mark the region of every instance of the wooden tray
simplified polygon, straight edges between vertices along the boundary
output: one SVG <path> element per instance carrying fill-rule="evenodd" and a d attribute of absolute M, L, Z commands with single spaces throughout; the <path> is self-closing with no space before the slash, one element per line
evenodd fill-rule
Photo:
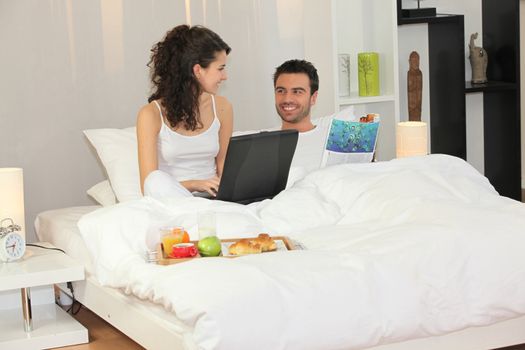
<path fill-rule="evenodd" d="M 159 244 L 157 251 L 157 264 L 164 265 L 168 265 L 175 264 L 195 259 L 203 258 L 198 253 L 197 256 L 189 258 L 172 258 L 166 255 Z M 287 250 L 294 250 L 295 246 L 291 243 L 288 237 L 284 236 L 273 236 L 271 237 L 278 245 L 281 240 Z M 238 241 L 244 238 L 235 238 L 231 239 L 222 239 L 220 243 L 233 243 Z M 227 255 L 223 256 L 222 253 L 218 258 L 235 258 L 244 255 Z M 190 241 L 197 246 L 198 241 Z M 258 237 L 248 237 L 245 239 L 254 239 Z M 270 252 L 263 252 L 262 254 L 272 253 Z M 224 245 L 223 250 L 224 252 Z"/>

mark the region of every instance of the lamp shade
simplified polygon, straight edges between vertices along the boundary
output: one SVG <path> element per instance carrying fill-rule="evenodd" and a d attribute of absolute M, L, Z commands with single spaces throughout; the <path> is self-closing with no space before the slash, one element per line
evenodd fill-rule
<path fill-rule="evenodd" d="M 23 176 L 23 170 L 20 168 L 0 168 L 0 220 L 7 218 L 11 218 L 15 224 L 21 226 L 22 230 L 22 234 L 25 239 L 25 224 L 24 201 Z"/>
<path fill-rule="evenodd" d="M 425 122 L 411 121 L 406 122 L 401 122 L 397 124 L 396 131 L 396 154 L 397 158 L 413 156 L 426 155 L 428 154 L 427 138 L 427 125 Z"/>

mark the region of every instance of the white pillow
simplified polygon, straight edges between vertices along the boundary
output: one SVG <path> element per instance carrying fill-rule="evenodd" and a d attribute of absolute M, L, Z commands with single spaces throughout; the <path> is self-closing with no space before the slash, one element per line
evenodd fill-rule
<path fill-rule="evenodd" d="M 116 204 L 117 201 L 113 190 L 108 180 L 104 180 L 96 184 L 87 190 L 87 194 L 93 198 L 96 201 L 103 206 L 110 206 Z"/>
<path fill-rule="evenodd" d="M 136 127 L 130 127 L 123 129 L 113 129 L 109 128 L 99 129 L 91 129 L 83 131 L 86 136 L 95 149 L 105 169 L 112 189 L 117 200 L 121 202 L 142 198 L 142 194 L 140 188 L 140 179 L 138 165 L 138 161 L 136 131 Z M 234 136 L 260 132 L 262 130 L 254 130 L 250 131 L 241 131 L 233 132 Z"/>
<path fill-rule="evenodd" d="M 136 132 L 134 127 L 122 129 L 96 129 L 84 130 L 84 133 L 95 149 L 107 173 L 109 181 L 118 201 L 121 202 L 142 198 L 142 194 L 140 188 L 140 182 L 138 162 Z"/>

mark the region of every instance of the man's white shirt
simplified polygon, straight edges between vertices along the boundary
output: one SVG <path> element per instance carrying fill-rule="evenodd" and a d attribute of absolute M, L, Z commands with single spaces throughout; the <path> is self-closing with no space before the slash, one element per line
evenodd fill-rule
<path fill-rule="evenodd" d="M 291 167 L 301 167 L 307 173 L 320 168 L 325 148 L 328 131 L 330 127 L 333 117 L 332 115 L 312 120 L 312 122 L 315 126 L 315 128 L 306 132 L 300 132 L 296 148 L 292 162 Z"/>

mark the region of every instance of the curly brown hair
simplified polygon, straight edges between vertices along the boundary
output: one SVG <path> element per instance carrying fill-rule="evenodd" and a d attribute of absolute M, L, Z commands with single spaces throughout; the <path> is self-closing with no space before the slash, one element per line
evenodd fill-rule
<path fill-rule="evenodd" d="M 199 97 L 203 91 L 193 72 L 193 65 L 198 64 L 205 69 L 214 61 L 218 52 L 225 51 L 227 55 L 232 50 L 216 33 L 202 26 L 179 25 L 168 32 L 164 39 L 153 46 L 151 58 L 147 65 L 151 68 L 152 93 L 148 99 L 148 102 L 159 100 L 164 108 L 168 122 L 174 128 L 181 124 L 187 129 L 192 131 L 202 127 L 198 113 Z"/>

